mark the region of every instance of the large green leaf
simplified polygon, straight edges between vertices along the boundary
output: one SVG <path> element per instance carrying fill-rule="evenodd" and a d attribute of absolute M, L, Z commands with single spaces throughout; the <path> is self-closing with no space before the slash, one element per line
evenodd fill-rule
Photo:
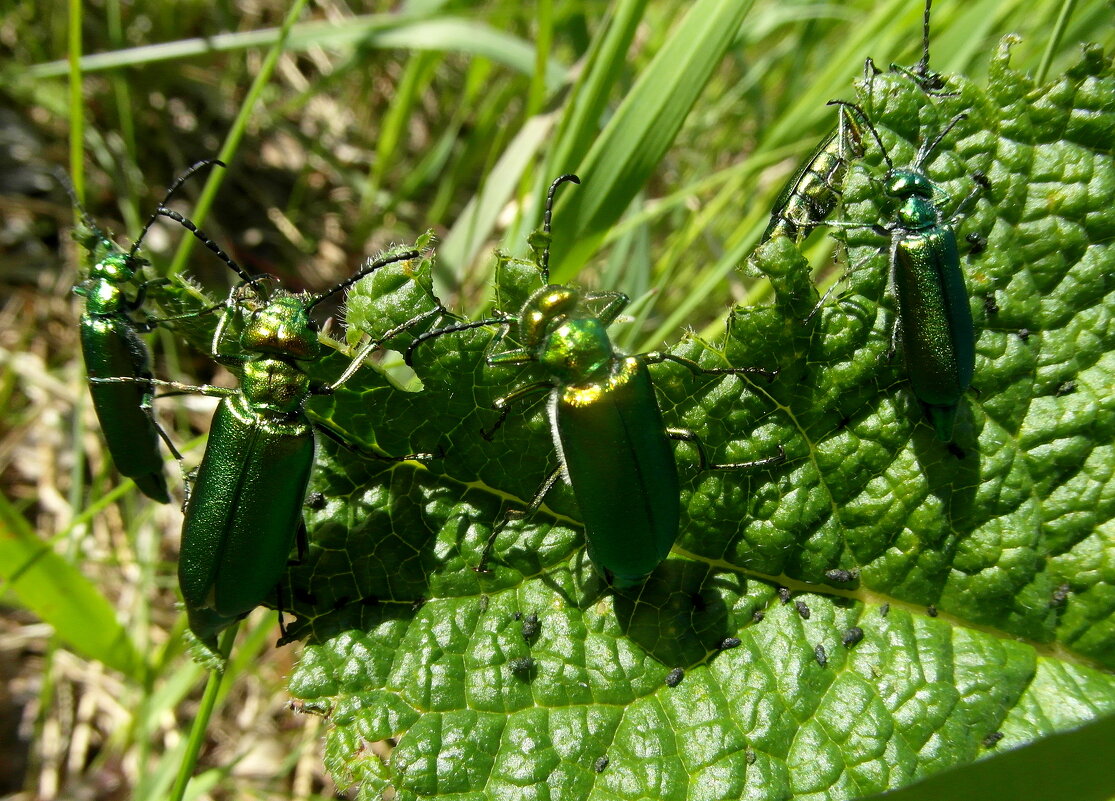
<path fill-rule="evenodd" d="M 496 422 L 492 400 L 539 374 L 484 363 L 494 327 L 430 339 L 414 355 L 421 391 L 403 387 L 406 377 L 366 368 L 343 392 L 314 403 L 314 412 L 355 441 L 389 453 L 436 452 L 426 465 L 368 460 L 324 443 L 312 488 L 322 494 L 308 512 L 312 547 L 284 588 L 298 618 L 289 633 L 309 643 L 290 682 L 294 694 L 330 712 L 327 765 L 339 784 L 357 783 L 360 798 L 396 797 L 845 799 L 888 789 L 1115 711 L 1115 632 L 1111 629 L 1114 481 L 1112 244 L 1115 240 L 1115 81 L 1109 60 L 1092 48 L 1068 76 L 1040 88 L 1009 68 L 1006 44 L 994 59 L 987 90 L 951 77 L 952 96 L 929 98 L 901 75 L 876 76 L 867 106 L 895 163 L 903 164 L 960 111 L 967 112 L 926 169 L 952 200 L 940 199 L 947 215 L 983 171 L 992 187 L 958 228 L 988 240 L 962 257 L 978 331 L 975 387 L 961 405 L 954 446 L 938 443 L 905 382 L 901 357 L 888 357 L 894 309 L 887 291 L 887 240 L 870 229 L 893 212 L 879 193 L 880 159 L 875 146 L 849 176 L 843 218 L 851 270 L 823 305 L 793 244 L 777 239 L 755 254 L 750 265 L 774 285 L 773 305 L 734 310 L 723 344 L 687 339 L 673 350 L 707 364 L 779 368 L 774 382 L 696 377 L 676 364 L 651 367 L 668 424 L 695 428 L 717 461 L 745 461 L 787 451 L 784 465 L 751 474 L 699 473 L 693 447 L 678 445 L 684 521 L 674 553 L 641 588 L 613 591 L 586 553 L 576 505 L 567 486 L 556 486 L 537 516 L 509 524 L 496 540 L 490 575 L 473 571 L 491 528 L 530 499 L 556 462 L 543 408 L 519 408 L 489 441 L 479 433 Z M 427 262 L 383 270 L 349 295 L 349 323 L 375 336 L 433 306 Z M 513 311 L 538 280 L 532 269 L 505 259 L 496 290 L 499 307 Z M 538 615 L 539 632 L 524 636 L 524 616 Z M 411 332 L 389 344 L 403 351 Z"/>

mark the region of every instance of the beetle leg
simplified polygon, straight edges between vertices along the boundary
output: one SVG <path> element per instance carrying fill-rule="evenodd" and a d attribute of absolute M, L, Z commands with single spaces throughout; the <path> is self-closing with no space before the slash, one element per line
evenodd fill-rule
<path fill-rule="evenodd" d="M 537 360 L 532 350 L 525 348 L 515 348 L 509 350 L 488 355 L 486 359 L 488 365 L 492 366 L 503 364 L 522 364 Z"/>
<path fill-rule="evenodd" d="M 444 452 L 434 453 L 422 452 L 397 456 L 386 455 L 355 445 L 344 438 L 342 434 L 323 422 L 314 413 L 306 412 L 311 418 L 314 429 L 348 451 L 366 458 L 383 461 L 396 462 L 413 461 L 426 462 L 443 456 Z"/>
<path fill-rule="evenodd" d="M 287 561 L 289 565 L 299 565 L 304 562 L 309 549 L 308 536 L 308 531 L 304 517 L 300 520 L 298 529 L 296 533 L 296 559 Z"/>
<path fill-rule="evenodd" d="M 138 283 L 137 292 L 135 299 L 125 304 L 126 310 L 130 312 L 140 309 L 146 300 L 146 294 L 148 286 L 166 284 L 171 282 L 168 278 L 156 278 Z"/>
<path fill-rule="evenodd" d="M 844 278 L 844 275 L 832 284 L 805 318 L 803 322 L 809 323 L 812 319 L 826 304 L 831 296 Z"/>
<path fill-rule="evenodd" d="M 223 341 L 226 335 L 226 331 L 232 320 L 240 310 L 239 299 L 239 291 L 245 282 L 240 282 L 232 288 L 224 304 L 226 309 L 222 314 L 214 331 L 210 349 L 214 357 L 219 360 L 226 355 L 222 350 Z"/>
<path fill-rule="evenodd" d="M 328 392 L 320 392 L 317 394 L 328 394 L 335 390 L 349 380 L 358 370 L 369 355 L 384 342 L 389 340 L 416 324 L 442 313 L 442 308 L 437 308 L 417 315 L 409 320 L 387 331 L 380 337 L 366 343 L 354 357 L 347 368 L 338 379 L 328 386 Z"/>
<path fill-rule="evenodd" d="M 982 172 L 977 172 L 972 175 L 975 185 L 971 191 L 961 201 L 957 206 L 951 218 L 945 222 L 955 228 L 963 219 L 977 198 L 984 192 L 990 190 L 991 184 Z"/>
<path fill-rule="evenodd" d="M 276 598 L 276 609 L 281 636 L 275 647 L 277 647 L 288 642 L 288 635 L 283 613 L 284 605 L 283 581 L 281 579 L 275 588 Z"/>
<path fill-rule="evenodd" d="M 511 318 L 507 317 L 500 317 L 474 321 L 448 326 L 444 328 L 431 330 L 417 336 L 410 344 L 404 354 L 404 360 L 407 365 L 413 367 L 413 357 L 417 347 L 426 341 L 445 334 L 472 329 L 489 325 L 495 325 L 508 326 Z M 502 334 L 497 337 L 496 341 L 502 338 Z"/>
<path fill-rule="evenodd" d="M 199 394 L 217 397 L 227 397 L 237 394 L 238 390 L 229 388 L 209 385 L 189 385 L 178 382 L 151 378 L 131 376 L 117 376 L 113 377 L 89 377 L 88 381 L 95 384 L 126 383 L 138 383 L 161 387 L 167 387 L 173 391 L 152 397 L 154 399 L 176 395 L 189 394 Z"/>
<path fill-rule="evenodd" d="M 888 290 L 892 299 L 897 299 L 897 263 L 898 239 L 896 235 L 892 240 L 888 281 Z M 892 362 L 898 350 L 898 344 L 902 329 L 901 315 L 896 314 L 891 329 L 891 339 L 887 354 L 887 360 Z"/>
<path fill-rule="evenodd" d="M 699 470 L 741 470 L 771 466 L 782 463 L 785 459 L 785 452 L 783 447 L 779 445 L 779 455 L 742 463 L 713 463 L 709 461 L 702 441 L 696 433 L 688 429 L 670 427 L 666 429 L 667 435 L 672 439 L 691 443 L 696 447 L 699 458 Z"/>
<path fill-rule="evenodd" d="M 559 466 L 549 476 L 524 509 L 508 511 L 502 520 L 494 527 L 485 544 L 479 564 L 473 568 L 476 572 L 486 574 L 491 572 L 487 565 L 497 538 L 509 522 L 514 519 L 525 519 L 531 517 L 541 505 L 548 493 L 560 478 L 563 472 L 563 467 Z"/>
<path fill-rule="evenodd" d="M 182 471 L 183 483 L 183 499 L 181 511 L 184 515 L 188 505 L 193 486 L 199 469 L 198 465 L 187 471 L 180 462 L 180 467 Z"/>
<path fill-rule="evenodd" d="M 686 358 L 663 352 L 655 351 L 640 355 L 638 358 L 647 363 L 658 363 L 669 361 L 683 365 L 695 374 L 722 375 L 730 375 L 754 373 L 762 375 L 772 380 L 779 372 L 755 367 L 723 368 L 704 368 L 694 361 Z"/>
<path fill-rule="evenodd" d="M 180 466 L 183 461 L 183 457 L 165 431 L 154 416 L 153 402 L 155 398 L 153 387 L 151 391 L 145 392 L 140 407 L 149 418 L 156 432 L 163 441 L 173 456 L 178 462 Z"/>
<path fill-rule="evenodd" d="M 218 310 L 226 306 L 226 300 L 221 302 L 205 307 L 196 311 L 183 314 L 160 318 L 155 318 L 149 317 L 144 320 L 143 325 L 151 325 L 152 328 L 158 324 L 196 318 L 201 316 Z"/>
<path fill-rule="evenodd" d="M 486 441 L 491 441 L 496 431 L 502 426 L 509 414 L 511 404 L 529 397 L 541 391 L 548 391 L 553 389 L 553 385 L 547 382 L 535 382 L 517 388 L 506 394 L 495 399 L 493 403 L 493 408 L 499 411 L 500 415 L 495 424 L 489 429 L 482 429 L 480 433 Z"/>

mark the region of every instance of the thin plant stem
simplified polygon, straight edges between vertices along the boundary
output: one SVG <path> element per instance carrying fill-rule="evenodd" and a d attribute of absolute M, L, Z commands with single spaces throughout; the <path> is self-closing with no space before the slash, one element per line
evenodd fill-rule
<path fill-rule="evenodd" d="M 83 128 L 84 116 L 83 93 L 81 62 L 83 9 L 81 0 L 70 0 L 69 5 L 68 57 L 69 63 L 70 168 L 70 175 L 76 197 L 84 202 L 84 177 Z"/>
<path fill-rule="evenodd" d="M 1058 17 L 1036 73 L 1036 85 L 1043 85 L 1050 66 L 1076 4 L 1076 0 L 1063 0 Z"/>
<path fill-rule="evenodd" d="M 169 797 L 170 801 L 182 801 L 189 782 L 193 775 L 208 724 L 217 701 L 223 681 L 228 670 L 223 671 L 211 670 L 198 711 L 191 728 L 185 753 Z M 239 626 L 239 621 L 226 628 L 221 637 L 218 648 L 219 654 L 227 663 Z"/>

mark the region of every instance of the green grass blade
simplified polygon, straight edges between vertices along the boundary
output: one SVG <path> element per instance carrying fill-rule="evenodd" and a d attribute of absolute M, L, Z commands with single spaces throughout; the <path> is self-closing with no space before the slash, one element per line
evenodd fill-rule
<path fill-rule="evenodd" d="M 554 240 L 552 251 L 553 279 L 559 283 L 570 279 L 596 248 L 646 182 L 673 141 L 716 66 L 731 45 L 752 3 L 733 0 L 698 0 L 638 80 L 577 169 L 584 183 L 576 192 L 566 192 L 557 210 L 553 229 L 564 233 Z"/>
<path fill-rule="evenodd" d="M 194 771 L 210 718 L 217 704 L 218 697 L 227 671 L 211 670 L 209 675 L 205 690 L 196 716 L 191 727 L 185 755 L 179 767 L 179 771 L 169 797 L 171 801 L 182 801 Z M 239 627 L 238 621 L 225 630 L 221 635 L 219 646 L 220 654 L 226 661 L 230 653 Z"/>
<path fill-rule="evenodd" d="M 431 19 L 411 20 L 394 15 L 366 15 L 346 20 L 342 27 L 333 22 L 311 22 L 296 26 L 286 39 L 286 51 L 303 51 L 313 47 L 349 47 L 453 51 L 489 58 L 525 75 L 533 75 L 535 62 L 535 49 L 532 44 L 481 23 L 452 17 Z M 82 57 L 80 65 L 85 72 L 96 72 L 166 61 L 174 61 L 217 53 L 276 46 L 284 37 L 284 27 L 216 35 L 203 39 L 189 39 L 108 52 Z M 39 79 L 61 77 L 69 70 L 68 61 L 53 61 L 32 66 L 27 70 L 30 77 Z M 546 61 L 545 84 L 552 91 L 565 80 L 566 69 L 552 58 Z"/>
<path fill-rule="evenodd" d="M 407 127 L 423 92 L 427 90 L 433 74 L 441 59 L 439 54 L 431 52 L 415 53 L 409 60 L 399 83 L 399 87 L 383 120 L 376 145 L 376 154 L 360 204 L 360 214 L 362 218 L 369 213 L 375 204 L 386 174 L 394 161 L 407 132 Z"/>
<path fill-rule="evenodd" d="M 598 129 L 599 121 L 604 115 L 612 91 L 619 81 L 625 67 L 627 53 L 646 10 L 647 0 L 622 0 L 602 37 L 597 37 L 587 59 L 587 64 L 583 77 L 578 81 L 548 156 L 546 175 L 553 177 L 573 170 L 579 162 L 581 153 L 588 149 Z"/>
<path fill-rule="evenodd" d="M 217 157 L 227 165 L 231 163 L 247 128 L 248 122 L 282 54 L 288 35 L 307 4 L 309 0 L 296 0 L 285 19 L 278 37 L 269 52 L 247 95 Z M 226 174 L 223 170 L 211 170 L 204 187 L 192 213 L 194 222 L 201 226 Z M 173 276 L 183 269 L 196 242 L 192 236 L 187 236 L 182 239 L 167 272 L 167 276 Z"/>
<path fill-rule="evenodd" d="M 95 659 L 137 681 L 143 681 L 146 671 L 145 663 L 126 630 L 118 621 L 111 604 L 86 577 L 39 538 L 30 525 L 6 497 L 0 494 L 0 577 L 7 583 L 6 587 L 23 605 L 53 627 L 60 641 L 75 652 L 88 658 Z"/>
<path fill-rule="evenodd" d="M 83 141 L 84 115 L 81 55 L 82 45 L 82 0 L 69 0 L 69 24 L 68 61 L 60 64 L 69 71 L 70 163 L 70 174 L 76 196 L 81 200 L 84 194 L 84 160 Z"/>
<path fill-rule="evenodd" d="M 475 196 L 470 200 L 439 247 L 436 278 L 440 279 L 444 276 L 456 287 L 464 281 L 464 274 L 486 244 L 501 211 L 516 190 L 519 180 L 549 136 L 554 123 L 553 116 L 545 115 L 529 120 L 506 149 Z M 438 280 L 439 291 L 444 288 L 444 280 Z"/>
<path fill-rule="evenodd" d="M 1054 29 L 1049 38 L 1039 66 L 1036 73 L 1035 81 L 1040 84 L 1044 82 L 1051 63 L 1056 53 L 1068 23 L 1076 6 L 1076 0 L 1063 0 Z"/>

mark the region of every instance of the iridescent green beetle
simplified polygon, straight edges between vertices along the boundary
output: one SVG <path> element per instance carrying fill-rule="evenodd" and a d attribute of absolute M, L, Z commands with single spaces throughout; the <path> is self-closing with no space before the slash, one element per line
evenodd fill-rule
<path fill-rule="evenodd" d="M 765 242 L 776 236 L 787 236 L 799 241 L 803 239 L 832 212 L 840 198 L 844 179 L 850 163 L 863 155 L 861 132 L 855 120 L 841 112 L 837 126 L 815 148 L 781 189 L 774 203 L 770 221 L 759 242 Z"/>
<path fill-rule="evenodd" d="M 80 321 L 80 337 L 92 401 L 109 451 L 119 472 L 132 480 L 145 495 L 162 503 L 170 502 L 158 441 L 161 436 L 176 459 L 182 458 L 154 418 L 151 403 L 154 394 L 149 351 L 138 335 L 153 330 L 158 321 L 151 319 L 139 321 L 131 317 L 144 303 L 147 287 L 161 280 L 142 281 L 142 270 L 148 263 L 136 254 L 158 213 L 152 214 L 128 252 L 122 250 L 88 217 L 63 172 L 59 177 L 69 192 L 82 221 L 73 236 L 91 256 L 92 264 L 87 278 L 73 290 L 87 300 Z M 215 160 L 204 160 L 193 165 L 173 182 L 160 205 L 164 205 L 184 181 L 204 167 L 222 163 Z M 96 383 L 94 379 L 123 376 L 133 378 L 129 383 Z M 127 290 L 135 285 L 135 299 L 128 299 Z"/>
<path fill-rule="evenodd" d="M 679 477 L 670 439 L 689 441 L 697 447 L 702 469 L 744 469 L 772 466 L 784 460 L 784 453 L 748 463 L 712 464 L 707 460 L 703 444 L 693 431 L 666 427 L 646 365 L 670 360 L 703 375 L 774 374 L 759 368 L 703 368 L 691 360 L 659 351 L 629 357 L 615 349 L 606 330 L 628 303 L 627 295 L 617 292 L 590 292 L 550 283 L 548 266 L 551 212 L 555 190 L 564 182 L 580 183 L 575 175 L 562 175 L 549 188 L 542 230 L 533 239 L 543 286 L 532 294 L 516 316 L 503 316 L 432 330 L 415 338 L 405 356 L 409 364 L 420 343 L 451 332 L 497 324 L 509 329 L 520 346 L 488 355 L 488 365 L 539 364 L 550 379 L 521 386 L 495 400 L 494 407 L 501 412 L 496 428 L 503 422 L 513 402 L 544 393 L 549 394 L 548 411 L 559 464 L 528 505 L 524 515 L 533 514 L 561 475 L 572 487 L 584 524 L 591 558 L 611 574 L 616 587 L 632 586 L 643 580 L 669 553 L 678 535 L 680 518 Z M 483 571 L 502 525 L 495 528 L 489 538 L 478 569 Z"/>

